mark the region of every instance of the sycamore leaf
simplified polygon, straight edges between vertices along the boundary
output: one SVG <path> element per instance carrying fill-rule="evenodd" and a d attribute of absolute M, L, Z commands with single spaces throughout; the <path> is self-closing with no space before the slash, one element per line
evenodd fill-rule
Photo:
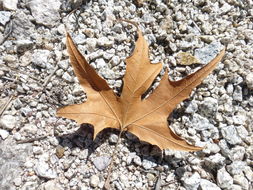
<path fill-rule="evenodd" d="M 162 68 L 162 64 L 151 64 L 148 52 L 148 45 L 140 30 L 138 30 L 138 38 L 135 49 L 132 55 L 126 59 L 126 72 L 123 81 L 123 90 L 120 98 L 110 89 L 105 80 L 101 78 L 91 66 L 87 62 L 75 45 L 69 34 L 67 34 L 67 49 L 70 56 L 70 61 L 76 75 L 81 85 L 87 94 L 87 101 L 81 104 L 71 105 L 62 108 L 57 111 L 57 115 L 63 117 L 74 120 L 80 124 L 85 123 L 91 123 L 94 127 L 94 138 L 101 131 L 106 128 L 115 128 L 121 131 L 128 131 L 134 134 L 141 140 L 156 145 L 162 149 L 170 149 L 188 151 L 197 151 L 203 149 L 189 144 L 174 133 L 168 126 L 167 121 L 167 117 L 180 102 L 189 97 L 191 92 L 215 67 L 224 55 L 225 50 L 222 50 L 220 54 L 209 63 L 196 72 L 179 81 L 170 81 L 168 77 L 168 72 L 166 71 L 159 85 L 149 97 L 142 100 L 141 97 L 150 86 Z"/>

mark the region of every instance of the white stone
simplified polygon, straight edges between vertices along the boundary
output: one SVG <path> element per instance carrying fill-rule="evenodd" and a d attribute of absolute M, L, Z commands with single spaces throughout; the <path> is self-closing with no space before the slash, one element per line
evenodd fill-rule
<path fill-rule="evenodd" d="M 60 0 L 53 0 L 55 1 L 49 0 L 31 0 L 28 5 L 31 10 L 33 16 L 38 24 L 43 24 L 43 25 L 51 27 L 56 25 L 60 20 L 59 10 L 61 5 L 61 4 Z"/>
<path fill-rule="evenodd" d="M 203 117 L 200 115 L 196 113 L 194 115 L 193 113 L 193 118 L 191 122 L 190 123 L 191 126 L 195 129 L 199 131 L 201 131 L 214 128 L 214 126 L 210 123 L 208 119 Z"/>
<path fill-rule="evenodd" d="M 228 158 L 229 156 L 230 160 L 234 161 L 239 160 L 243 160 L 245 153 L 246 152 L 244 147 L 242 146 L 237 146 L 233 148 L 229 151 L 229 153 Z"/>
<path fill-rule="evenodd" d="M 24 133 L 35 134 L 36 134 L 38 130 L 37 126 L 32 124 L 26 124 L 21 128 L 20 132 L 22 133 L 26 132 Z"/>
<path fill-rule="evenodd" d="M 196 101 L 192 100 L 194 101 L 191 101 L 185 111 L 187 113 L 195 113 L 198 109 L 198 103 L 197 105 Z"/>
<path fill-rule="evenodd" d="M 183 183 L 185 188 L 187 189 L 185 190 L 197 190 L 200 184 L 200 179 L 201 179 L 199 174 L 198 174 L 196 171 L 193 175 L 188 178 L 184 179 Z"/>
<path fill-rule="evenodd" d="M 127 176 L 123 174 L 120 175 L 120 180 L 124 185 L 127 189 L 128 188 L 130 187 L 129 181 Z"/>
<path fill-rule="evenodd" d="M 253 89 L 253 74 L 251 71 L 246 77 L 246 83 L 249 89 Z"/>
<path fill-rule="evenodd" d="M 229 188 L 231 187 L 233 183 L 233 179 L 229 173 L 228 173 L 224 167 L 222 168 L 219 170 L 218 169 L 217 176 L 217 182 L 219 187 L 224 188 Z"/>
<path fill-rule="evenodd" d="M 106 167 L 110 164 L 110 160 L 112 160 L 107 156 L 102 156 L 94 158 L 93 163 L 98 170 L 101 171 L 105 169 L 106 169 Z"/>
<path fill-rule="evenodd" d="M 50 51 L 48 50 L 47 50 L 38 49 L 34 50 L 34 52 L 32 56 L 32 61 L 35 65 L 39 67 L 44 68 L 48 67 L 48 60 L 50 55 Z"/>
<path fill-rule="evenodd" d="M 133 161 L 136 165 L 141 166 L 142 165 L 141 158 L 139 156 L 135 155 L 133 159 Z"/>
<path fill-rule="evenodd" d="M 96 62 L 96 66 L 99 70 L 100 69 L 107 66 L 107 65 L 103 58 L 100 58 L 95 61 Z"/>
<path fill-rule="evenodd" d="M 203 63 L 205 64 L 209 62 L 217 55 L 221 48 L 221 44 L 222 43 L 218 42 L 215 41 L 210 44 L 202 48 L 198 49 L 195 50 L 195 52 L 194 56 L 198 59 Z"/>
<path fill-rule="evenodd" d="M 16 117 L 15 117 L 11 115 L 4 115 L 0 120 L 0 126 L 5 129 L 10 130 L 12 130 L 16 125 L 17 124 Z"/>
<path fill-rule="evenodd" d="M 110 40 L 106 37 L 102 37 L 98 39 L 97 42 L 98 45 L 104 47 L 112 47 L 112 46 L 114 42 L 113 40 Z"/>
<path fill-rule="evenodd" d="M 218 107 L 218 103 L 217 99 L 210 97 L 206 97 L 208 98 L 205 98 L 203 102 L 200 104 L 199 109 L 205 116 L 210 117 L 214 115 L 217 111 Z"/>
<path fill-rule="evenodd" d="M 233 99 L 240 102 L 243 100 L 242 88 L 240 86 L 236 86 L 233 94 Z"/>
<path fill-rule="evenodd" d="M 250 166 L 245 166 L 244 170 L 243 171 L 245 175 L 249 181 L 253 181 L 253 172 Z"/>
<path fill-rule="evenodd" d="M 204 179 L 201 179 L 200 184 L 200 190 L 221 190 L 217 185 L 213 183 L 208 180 Z"/>
<path fill-rule="evenodd" d="M 246 163 L 242 161 L 238 161 L 240 160 L 232 162 L 232 164 L 228 165 L 227 168 L 228 172 L 233 175 L 237 175 L 242 174 L 243 170 L 245 169 Z"/>
<path fill-rule="evenodd" d="M 82 94 L 83 92 L 83 91 L 82 87 L 78 84 L 76 86 L 75 84 L 73 91 L 73 95 L 78 96 Z"/>
<path fill-rule="evenodd" d="M 238 144 L 242 142 L 241 138 L 239 137 L 235 127 L 231 125 L 229 126 L 225 126 L 221 128 L 221 132 L 223 137 L 225 138 L 227 142 L 233 145 Z"/>
<path fill-rule="evenodd" d="M 235 184 L 239 184 L 244 190 L 248 190 L 249 188 L 249 181 L 245 178 L 243 174 L 239 174 L 241 175 L 237 175 L 233 176 L 234 182 Z"/>
<path fill-rule="evenodd" d="M 13 182 L 15 185 L 16 186 L 20 186 L 22 183 L 22 178 L 20 177 L 18 177 L 14 179 Z"/>
<path fill-rule="evenodd" d="M 63 190 L 63 188 L 61 188 L 59 184 L 56 182 L 58 181 L 52 180 L 48 181 L 47 182 L 43 184 L 44 188 L 43 190 Z"/>
<path fill-rule="evenodd" d="M 18 0 L 3 0 L 2 3 L 3 3 L 3 7 L 4 9 L 14 11 L 12 10 L 17 10 L 17 8 Z"/>
<path fill-rule="evenodd" d="M 59 61 L 58 65 L 60 65 L 58 66 L 64 70 L 67 70 L 69 66 L 69 61 L 67 60 L 61 60 L 62 61 Z"/>
<path fill-rule="evenodd" d="M 1 129 L 0 130 L 0 135 L 2 139 L 6 139 L 9 135 L 9 132 L 5 130 Z"/>
<path fill-rule="evenodd" d="M 33 153 L 36 154 L 42 154 L 43 152 L 43 148 L 38 146 L 33 146 Z"/>
<path fill-rule="evenodd" d="M 73 82 L 73 78 L 70 76 L 68 72 L 64 72 L 64 75 L 63 73 L 62 77 L 66 82 Z"/>
<path fill-rule="evenodd" d="M 56 174 L 55 170 L 51 169 L 47 163 L 43 161 L 37 161 L 39 162 L 35 165 L 34 170 L 37 175 L 41 177 L 43 177 L 47 179 L 53 179 L 57 177 L 57 172 Z"/>
<path fill-rule="evenodd" d="M 222 7 L 220 8 L 220 12 L 223 14 L 225 14 L 231 10 L 232 9 L 232 5 L 231 7 L 228 3 L 224 3 Z"/>
<path fill-rule="evenodd" d="M 109 138 L 109 142 L 112 144 L 113 144 L 117 143 L 118 139 L 118 135 L 114 134 L 111 134 Z"/>
<path fill-rule="evenodd" d="M 97 175 L 93 175 L 92 177 L 91 175 L 90 182 L 91 187 L 95 188 L 96 187 L 97 187 L 100 181 L 98 176 Z"/>
<path fill-rule="evenodd" d="M 18 53 L 22 53 L 32 48 L 33 46 L 33 42 L 29 40 L 17 40 L 16 43 L 16 50 Z"/>
<path fill-rule="evenodd" d="M 206 158 L 205 159 L 205 165 L 210 168 L 214 167 L 218 165 L 223 165 L 225 160 L 225 159 L 221 154 L 217 153 L 217 154 L 212 155 Z"/>
<path fill-rule="evenodd" d="M 89 38 L 85 40 L 87 41 L 86 42 L 88 51 L 92 52 L 96 50 L 95 49 L 97 44 L 97 39 L 95 38 Z"/>
<path fill-rule="evenodd" d="M 0 11 L 0 22 L 3 26 L 4 25 L 9 21 L 11 16 L 11 12 L 7 11 Z"/>
<path fill-rule="evenodd" d="M 146 170 L 150 169 L 156 166 L 157 165 L 153 162 L 149 160 L 145 159 L 143 159 L 142 163 L 142 167 Z"/>

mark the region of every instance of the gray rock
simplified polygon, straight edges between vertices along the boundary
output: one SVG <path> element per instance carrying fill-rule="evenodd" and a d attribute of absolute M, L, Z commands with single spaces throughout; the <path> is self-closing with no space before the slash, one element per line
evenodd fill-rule
<path fill-rule="evenodd" d="M 191 101 L 185 111 L 187 113 L 195 113 L 198 109 L 198 103 L 197 105 L 196 101 L 192 100 L 194 101 Z"/>
<path fill-rule="evenodd" d="M 88 51 L 92 52 L 95 51 L 97 43 L 97 39 L 95 38 L 87 38 L 86 41 Z"/>
<path fill-rule="evenodd" d="M 107 167 L 110 163 L 110 159 L 111 160 L 108 156 L 102 156 L 94 158 L 93 163 L 98 170 L 101 171 L 107 168 Z"/>
<path fill-rule="evenodd" d="M 113 56 L 111 60 L 112 67 L 113 66 L 115 66 L 119 64 L 120 62 L 121 61 L 119 56 Z"/>
<path fill-rule="evenodd" d="M 241 125 L 237 126 L 236 125 L 236 129 L 238 134 L 241 139 L 246 140 L 247 140 L 247 137 L 249 137 L 249 133 L 245 127 Z"/>
<path fill-rule="evenodd" d="M 229 173 L 233 175 L 237 175 L 242 174 L 243 170 L 245 169 L 246 163 L 242 161 L 234 161 L 233 163 L 227 166 L 227 169 Z"/>
<path fill-rule="evenodd" d="M 11 12 L 5 11 L 0 11 L 0 24 L 4 25 L 9 21 L 11 16 Z"/>
<path fill-rule="evenodd" d="M 2 139 L 6 139 L 9 135 L 9 132 L 5 130 L 1 129 L 0 130 L 0 135 Z"/>
<path fill-rule="evenodd" d="M 20 40 L 16 41 L 16 49 L 17 53 L 23 53 L 28 50 L 32 49 L 33 45 L 33 42 L 29 40 Z"/>
<path fill-rule="evenodd" d="M 7 10 L 11 10 L 12 11 L 17 10 L 17 8 L 18 0 L 4 0 L 2 1 L 3 5 L 3 8 Z"/>
<path fill-rule="evenodd" d="M 228 84 L 226 89 L 228 94 L 231 95 L 233 94 L 234 89 L 233 85 L 229 83 L 230 84 Z"/>
<path fill-rule="evenodd" d="M 218 103 L 217 99 L 210 97 L 206 97 L 208 98 L 205 98 L 203 102 L 200 104 L 199 109 L 203 114 L 204 115 L 208 117 L 213 117 L 217 111 L 218 107 Z"/>
<path fill-rule="evenodd" d="M 228 156 L 231 161 L 242 160 L 243 160 L 245 153 L 246 152 L 244 147 L 242 146 L 237 146 L 233 148 L 230 150 L 230 151 Z"/>
<path fill-rule="evenodd" d="M 77 35 L 74 37 L 75 44 L 76 43 L 78 45 L 84 44 L 87 40 L 85 35 L 82 33 Z"/>
<path fill-rule="evenodd" d="M 38 24 L 42 24 L 49 27 L 55 26 L 58 23 L 60 19 L 59 11 L 61 4 L 62 3 L 58 0 L 50 1 L 52 0 L 31 0 L 28 5 L 31 10 L 33 16 Z"/>
<path fill-rule="evenodd" d="M 135 155 L 133 158 L 133 161 L 136 165 L 141 166 L 142 165 L 141 158 L 139 156 Z"/>
<path fill-rule="evenodd" d="M 219 144 L 218 144 L 221 149 L 222 154 L 226 157 L 228 157 L 229 153 L 230 155 L 230 150 L 228 146 L 227 141 L 225 139 L 221 139 L 219 142 Z"/>
<path fill-rule="evenodd" d="M 75 85 L 73 91 L 73 95 L 78 96 L 80 96 L 83 92 L 83 91 L 82 87 L 78 84 L 79 85 Z"/>
<path fill-rule="evenodd" d="M 204 159 L 205 161 L 205 165 L 210 168 L 216 167 L 224 165 L 225 158 L 220 154 L 218 153 L 213 155 L 212 155 Z"/>
<path fill-rule="evenodd" d="M 16 117 L 15 117 L 11 115 L 4 115 L 0 120 L 0 126 L 5 129 L 10 130 L 11 130 L 16 126 L 17 122 Z"/>
<path fill-rule="evenodd" d="M 233 99 L 237 101 L 240 101 L 240 103 L 243 99 L 242 89 L 240 85 L 239 87 L 238 84 L 235 88 L 233 95 Z"/>
<path fill-rule="evenodd" d="M 56 180 L 52 180 L 48 181 L 42 185 L 43 188 L 41 189 L 46 190 L 63 190 L 62 186 L 61 188 L 60 186 L 57 182 Z"/>
<path fill-rule="evenodd" d="M 40 177 L 42 177 L 48 179 L 53 179 L 57 177 L 57 174 L 55 170 L 49 167 L 49 166 L 46 162 L 42 161 L 37 161 L 39 162 L 35 165 L 34 170 L 37 176 L 38 175 Z"/>
<path fill-rule="evenodd" d="M 202 151 L 205 153 L 209 154 L 214 153 L 214 154 L 218 153 L 221 149 L 220 148 L 217 144 L 212 143 L 208 143 L 206 146 L 206 148 Z"/>
<path fill-rule="evenodd" d="M 187 190 L 197 190 L 200 184 L 200 179 L 201 179 L 199 174 L 198 174 L 196 171 L 193 175 L 188 178 L 185 178 L 183 182 L 183 184 L 186 189 Z"/>
<path fill-rule="evenodd" d="M 115 54 L 111 53 L 104 52 L 103 54 L 103 58 L 106 60 L 110 60 L 114 55 Z"/>
<path fill-rule="evenodd" d="M 13 180 L 13 181 L 15 185 L 16 186 L 20 186 L 22 183 L 22 178 L 20 177 L 18 177 Z"/>
<path fill-rule="evenodd" d="M 23 144 L 17 145 L 12 136 L 9 136 L 8 138 L 3 141 L 0 141 L 0 174 L 1 178 L 0 183 L 0 189 L 8 189 L 13 190 L 18 188 L 14 186 L 15 179 L 19 178 L 22 175 L 20 175 L 24 170 L 23 165 L 24 167 L 24 163 L 31 154 L 31 144 L 25 143 L 27 144 Z M 17 181 L 19 185 L 19 182 Z"/>
<path fill-rule="evenodd" d="M 183 176 L 186 171 L 187 170 L 183 167 L 179 167 L 175 170 L 175 174 L 180 178 Z"/>
<path fill-rule="evenodd" d="M 111 134 L 109 138 L 109 143 L 114 144 L 116 144 L 118 140 L 118 135 L 114 134 Z"/>
<path fill-rule="evenodd" d="M 145 159 L 143 159 L 142 163 L 142 167 L 146 170 L 148 170 L 156 166 L 157 165 L 153 162 L 149 160 Z"/>
<path fill-rule="evenodd" d="M 249 89 L 253 89 L 253 74 L 251 71 L 246 77 L 246 83 Z"/>
<path fill-rule="evenodd" d="M 92 177 L 91 175 L 90 182 L 91 187 L 96 188 L 98 185 L 100 181 L 99 177 L 97 175 L 93 175 Z"/>
<path fill-rule="evenodd" d="M 227 142 L 233 145 L 241 143 L 242 141 L 237 132 L 235 127 L 232 125 L 228 126 L 225 126 L 221 128 L 221 132 L 223 137 L 225 138 Z"/>
<path fill-rule="evenodd" d="M 59 67 L 63 69 L 63 70 L 67 70 L 69 66 L 69 60 L 62 60 L 58 62 Z"/>
<path fill-rule="evenodd" d="M 48 64 L 48 60 L 50 55 L 50 51 L 48 50 L 44 50 L 38 49 L 40 50 L 35 49 L 37 50 L 34 50 L 34 52 L 32 56 L 32 62 L 37 66 L 42 68 L 46 68 L 49 67 Z"/>
<path fill-rule="evenodd" d="M 229 173 L 228 173 L 224 167 L 222 168 L 219 170 L 218 169 L 217 176 L 217 182 L 219 187 L 224 188 L 229 188 L 231 187 L 233 183 L 233 179 Z"/>
<path fill-rule="evenodd" d="M 248 180 L 252 182 L 253 180 L 253 172 L 251 167 L 249 166 L 245 166 L 244 170 L 243 171 Z"/>
<path fill-rule="evenodd" d="M 196 113 L 194 115 L 193 113 L 193 118 L 191 122 L 190 123 L 191 126 L 195 129 L 199 131 L 201 131 L 211 129 L 215 127 L 208 121 L 209 120 L 205 118 Z"/>
<path fill-rule="evenodd" d="M 16 109 L 20 109 L 23 105 L 23 104 L 18 97 L 14 102 L 13 104 L 15 108 Z"/>
<path fill-rule="evenodd" d="M 242 190 L 242 187 L 239 185 L 233 184 L 230 189 L 231 190 Z"/>
<path fill-rule="evenodd" d="M 233 121 L 235 125 L 243 125 L 247 119 L 247 118 L 246 114 L 242 114 L 238 113 L 238 114 L 233 116 Z"/>
<path fill-rule="evenodd" d="M 73 82 L 73 77 L 70 76 L 68 72 L 64 72 L 64 75 L 63 73 L 62 77 L 66 82 Z"/>
<path fill-rule="evenodd" d="M 221 43 L 215 41 L 208 45 L 203 48 L 197 49 L 196 48 L 194 56 L 198 59 L 204 64 L 206 64 L 210 62 L 220 51 L 222 47 L 221 48 Z"/>
<path fill-rule="evenodd" d="M 231 7 L 228 3 L 224 3 L 222 7 L 219 9 L 221 13 L 221 14 L 225 14 L 231 10 L 232 9 L 232 5 Z"/>
<path fill-rule="evenodd" d="M 69 0 L 67 1 L 68 3 L 67 7 L 68 5 L 71 9 L 72 10 L 79 8 L 82 4 L 84 0 Z"/>
<path fill-rule="evenodd" d="M 32 16 L 30 15 L 26 15 L 23 11 L 19 10 L 17 10 L 13 17 L 14 17 L 13 22 L 13 30 L 12 35 L 17 39 L 23 40 L 26 39 L 30 39 L 32 34 L 34 34 L 34 29 L 35 27 L 30 20 L 31 20 Z"/>
<path fill-rule="evenodd" d="M 95 63 L 96 61 L 96 66 L 99 70 L 100 69 L 107 66 L 107 65 L 103 58 L 98 58 L 100 59 L 96 59 Z"/>
<path fill-rule="evenodd" d="M 235 184 L 239 184 L 244 190 L 248 190 L 249 188 L 249 181 L 245 178 L 243 174 L 241 174 L 233 176 L 234 182 Z"/>
<path fill-rule="evenodd" d="M 110 40 L 106 37 L 101 37 L 97 40 L 97 44 L 98 46 L 107 47 L 113 47 L 111 46 L 115 43 L 114 42 L 113 40 Z"/>
<path fill-rule="evenodd" d="M 208 180 L 204 179 L 201 179 L 200 184 L 200 190 L 221 190 L 217 185 L 213 183 Z"/>

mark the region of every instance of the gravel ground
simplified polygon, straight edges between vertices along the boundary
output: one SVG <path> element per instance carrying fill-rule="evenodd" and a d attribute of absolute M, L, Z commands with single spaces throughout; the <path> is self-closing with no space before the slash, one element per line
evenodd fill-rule
<path fill-rule="evenodd" d="M 102 189 L 107 173 L 106 168 L 117 139 L 117 131 L 105 130 L 92 142 L 92 127 L 87 125 L 79 126 L 73 121 L 55 117 L 55 113 L 58 107 L 84 101 L 87 97 L 81 89 L 69 63 L 65 42 L 65 26 L 70 33 L 81 51 L 95 68 L 108 82 L 115 91 L 119 92 L 125 69 L 124 59 L 131 54 L 136 37 L 135 28 L 125 23 L 114 22 L 119 18 L 131 20 L 138 23 L 150 45 L 150 57 L 153 62 L 161 61 L 170 71 L 170 78 L 177 80 L 196 70 L 212 59 L 223 46 L 227 47 L 226 54 L 223 60 L 217 67 L 192 94 L 190 98 L 181 103 L 169 118 L 170 127 L 178 134 L 192 144 L 206 147 L 203 151 L 192 153 L 166 150 L 161 152 L 158 148 L 147 143 L 138 141 L 136 137 L 128 133 L 123 136 L 116 159 L 111 181 L 113 189 L 138 189 L 217 190 L 221 189 L 232 190 L 253 190 L 253 170 L 253 90 L 253 4 L 251 0 L 220 0 L 216 1 L 198 0 L 161 0 L 145 1 L 141 7 L 130 0 L 104 0 L 92 1 L 72 0 L 0 0 L 0 104 L 1 108 L 0 129 L 0 190 L 20 189 L 25 190 L 73 190 Z M 184 65 L 178 62 L 181 52 L 188 52 L 202 64 Z"/>

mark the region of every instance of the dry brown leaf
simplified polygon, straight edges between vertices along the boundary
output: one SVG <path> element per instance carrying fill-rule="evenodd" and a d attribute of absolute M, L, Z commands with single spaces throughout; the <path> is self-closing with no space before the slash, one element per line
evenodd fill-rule
<path fill-rule="evenodd" d="M 197 151 L 203 149 L 189 144 L 174 133 L 168 126 L 167 117 L 180 102 L 187 98 L 193 89 L 212 71 L 223 56 L 226 50 L 224 50 L 208 64 L 196 72 L 179 81 L 173 81 L 169 80 L 167 70 L 159 85 L 149 97 L 142 100 L 141 95 L 145 93 L 152 83 L 162 68 L 162 63 L 151 64 L 148 52 L 148 45 L 140 30 L 138 30 L 138 38 L 135 49 L 132 55 L 126 59 L 127 68 L 124 78 L 124 82 L 122 94 L 119 98 L 108 85 L 87 62 L 75 45 L 68 33 L 67 36 L 67 47 L 70 58 L 71 64 L 77 77 L 82 87 L 87 93 L 87 101 L 81 104 L 71 105 L 62 108 L 57 111 L 57 115 L 63 117 L 74 120 L 79 124 L 86 123 L 91 123 L 94 127 L 94 138 L 102 130 L 106 128 L 115 128 L 121 131 L 128 131 L 134 134 L 141 140 L 156 145 L 162 149 L 170 149 L 188 151 Z"/>

